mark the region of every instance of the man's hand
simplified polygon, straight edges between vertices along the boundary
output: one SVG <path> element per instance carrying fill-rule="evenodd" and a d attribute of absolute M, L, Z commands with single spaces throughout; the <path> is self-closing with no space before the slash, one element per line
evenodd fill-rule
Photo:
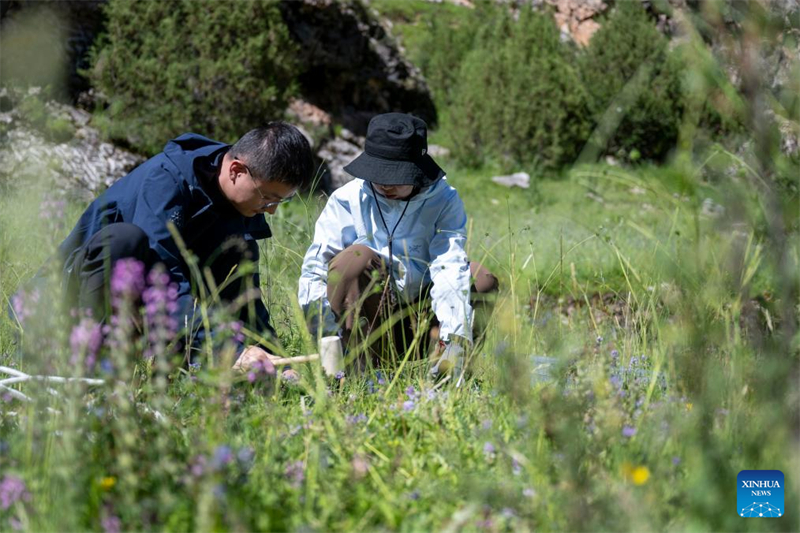
<path fill-rule="evenodd" d="M 261 378 L 268 376 L 275 376 L 277 370 L 269 358 L 273 356 L 258 346 L 248 346 L 241 354 L 233 366 L 233 370 L 242 374 L 246 374 L 249 381 L 253 382 Z"/>

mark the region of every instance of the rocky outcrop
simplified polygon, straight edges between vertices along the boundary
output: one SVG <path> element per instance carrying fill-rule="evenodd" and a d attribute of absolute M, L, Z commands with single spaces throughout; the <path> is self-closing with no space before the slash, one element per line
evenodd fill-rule
<path fill-rule="evenodd" d="M 18 183 L 19 176 L 34 176 L 51 188 L 71 197 L 90 200 L 143 161 L 144 158 L 101 140 L 100 133 L 89 125 L 91 114 L 71 106 L 54 102 L 41 103 L 47 114 L 47 122 L 41 125 L 33 124 L 20 105 L 0 112 L 0 183 Z M 0 98 L 7 102 L 10 98 L 3 89 Z"/>
<path fill-rule="evenodd" d="M 331 114 L 334 121 L 358 135 L 363 135 L 371 117 L 382 112 L 401 111 L 415 114 L 434 126 L 436 122 L 436 111 L 427 86 L 419 70 L 405 59 L 388 29 L 362 2 L 354 0 L 298 0 L 281 2 L 280 7 L 290 33 L 301 49 L 304 70 L 299 77 L 303 99 Z"/>
<path fill-rule="evenodd" d="M 586 46 L 595 32 L 600 28 L 600 24 L 594 19 L 606 10 L 607 4 L 601 0 L 546 0 L 546 3 L 554 8 L 554 17 L 557 25 L 563 35 L 571 39 L 581 46 Z"/>

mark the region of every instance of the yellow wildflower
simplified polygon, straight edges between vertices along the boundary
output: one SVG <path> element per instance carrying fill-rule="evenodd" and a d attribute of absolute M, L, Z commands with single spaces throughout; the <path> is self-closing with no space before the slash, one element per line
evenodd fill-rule
<path fill-rule="evenodd" d="M 646 466 L 634 466 L 627 461 L 622 464 L 622 473 L 624 478 L 628 481 L 640 486 L 644 484 L 649 480 L 650 472 Z"/>
<path fill-rule="evenodd" d="M 686 402 L 685 407 L 688 412 L 691 412 L 693 408 L 693 403 L 687 403 Z"/>
<path fill-rule="evenodd" d="M 650 473 L 648 468 L 644 466 L 638 466 L 632 471 L 631 478 L 634 484 L 638 485 L 642 485 L 646 483 L 650 477 Z"/>
<path fill-rule="evenodd" d="M 115 486 L 116 482 L 116 477 L 111 476 L 101 478 L 99 485 L 102 489 L 107 491 L 111 489 Z"/>

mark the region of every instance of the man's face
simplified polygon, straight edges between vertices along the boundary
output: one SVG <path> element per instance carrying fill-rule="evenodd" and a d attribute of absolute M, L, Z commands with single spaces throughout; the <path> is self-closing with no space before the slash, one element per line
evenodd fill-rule
<path fill-rule="evenodd" d="M 382 185 L 374 184 L 374 189 L 380 194 L 388 199 L 399 200 L 405 199 L 412 194 L 414 188 L 413 185 Z"/>
<path fill-rule="evenodd" d="M 229 165 L 227 179 L 221 180 L 221 188 L 224 194 L 238 212 L 247 218 L 266 213 L 274 214 L 280 204 L 289 200 L 297 193 L 297 186 L 275 181 L 255 180 L 248 167 L 243 163 L 235 159 Z"/>

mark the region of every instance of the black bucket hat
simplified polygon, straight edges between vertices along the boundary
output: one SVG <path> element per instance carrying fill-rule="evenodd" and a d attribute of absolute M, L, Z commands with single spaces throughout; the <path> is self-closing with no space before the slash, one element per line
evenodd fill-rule
<path fill-rule="evenodd" d="M 358 178 L 380 185 L 414 185 L 422 187 L 428 186 L 446 174 L 427 153 L 427 126 L 424 121 L 411 115 L 398 113 L 388 113 L 374 116 L 369 123 L 365 145 L 365 151 L 344 168 L 346 172 Z"/>

